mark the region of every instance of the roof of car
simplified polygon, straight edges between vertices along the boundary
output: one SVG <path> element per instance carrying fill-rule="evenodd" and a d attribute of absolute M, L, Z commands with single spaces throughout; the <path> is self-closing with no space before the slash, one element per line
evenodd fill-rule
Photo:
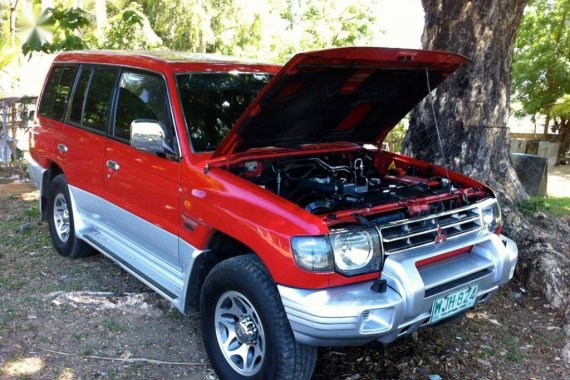
<path fill-rule="evenodd" d="M 202 53 L 194 53 L 177 51 L 159 50 L 82 50 L 78 51 L 72 51 L 59 53 L 55 61 L 67 60 L 71 57 L 78 58 L 84 57 L 117 58 L 126 57 L 151 59 L 166 63 L 200 63 L 250 65 L 260 65 L 279 66 L 273 63 L 263 62 L 254 60 L 216 54 Z"/>

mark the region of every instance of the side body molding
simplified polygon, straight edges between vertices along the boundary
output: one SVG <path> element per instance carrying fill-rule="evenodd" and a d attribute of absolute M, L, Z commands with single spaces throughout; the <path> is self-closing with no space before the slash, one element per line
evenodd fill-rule
<path fill-rule="evenodd" d="M 186 297 L 193 297 L 189 288 L 190 278 L 194 264 L 197 258 L 205 252 L 194 247 L 180 238 L 109 202 L 104 199 L 76 187 L 69 185 L 75 225 L 76 235 L 106 256 L 117 263 L 127 271 L 168 300 L 183 313 L 188 313 Z M 160 252 L 168 250 L 180 252 L 182 258 L 180 267 L 173 266 L 160 256 Z"/>

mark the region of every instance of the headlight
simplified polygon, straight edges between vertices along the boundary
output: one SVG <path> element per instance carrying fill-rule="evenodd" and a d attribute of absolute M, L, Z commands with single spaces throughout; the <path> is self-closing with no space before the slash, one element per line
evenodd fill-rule
<path fill-rule="evenodd" d="M 349 276 L 378 271 L 380 271 L 382 266 L 382 255 L 377 229 L 373 228 L 368 228 L 344 230 L 330 234 L 331 243 L 334 256 L 334 261 L 337 272 Z"/>
<path fill-rule="evenodd" d="M 501 218 L 501 214 L 499 206 L 496 200 L 492 200 L 489 204 L 482 206 L 480 210 L 481 214 L 482 224 L 483 229 L 487 230 L 492 233 L 495 233 L 497 229 L 501 224 L 502 222 Z"/>
<path fill-rule="evenodd" d="M 333 270 L 333 266 L 332 251 L 329 239 L 325 236 L 319 236 L 313 237 L 309 236 L 307 237 L 293 237 L 291 242 L 295 260 L 298 266 L 304 269 L 316 272 L 328 272 Z"/>
<path fill-rule="evenodd" d="M 294 259 L 298 266 L 306 270 L 317 272 L 329 272 L 334 270 L 346 276 L 352 276 L 367 273 L 377 272 L 382 269 L 383 255 L 377 230 L 373 227 L 367 228 L 358 228 L 335 231 L 328 236 L 321 236 L 293 237 L 291 241 Z"/>

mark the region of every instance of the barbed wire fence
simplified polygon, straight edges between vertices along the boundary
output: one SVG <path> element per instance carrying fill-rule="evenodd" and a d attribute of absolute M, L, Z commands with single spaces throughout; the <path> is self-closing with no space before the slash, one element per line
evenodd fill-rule
<path fill-rule="evenodd" d="M 0 99 L 1 130 L 0 139 L 0 164 L 6 167 L 10 165 L 16 164 L 24 158 L 25 153 L 29 150 L 28 141 L 28 132 L 31 127 L 33 121 L 37 97 L 7 97 Z"/>

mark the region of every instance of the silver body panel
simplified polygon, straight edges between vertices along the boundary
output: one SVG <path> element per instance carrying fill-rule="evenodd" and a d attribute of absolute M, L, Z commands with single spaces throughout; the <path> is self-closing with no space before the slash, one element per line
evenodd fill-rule
<path fill-rule="evenodd" d="M 43 189 L 43 179 L 45 172 L 46 174 L 47 169 L 38 164 L 37 162 L 30 158 L 28 165 L 28 172 L 31 180 L 39 190 L 40 195 L 39 198 L 39 206 L 40 214 L 44 209 L 45 205 L 42 204 L 43 200 L 42 198 L 45 194 L 46 189 Z"/>
<path fill-rule="evenodd" d="M 203 252 L 176 236 L 121 208 L 102 198 L 69 184 L 69 189 L 76 236 L 92 246 L 151 288 L 166 298 L 183 313 L 185 312 L 186 298 L 190 276 L 195 259 Z M 30 158 L 28 169 L 31 180 L 40 190 L 40 194 L 46 196 L 46 189 L 42 188 L 44 182 L 43 177 L 47 170 Z M 175 266 L 172 262 L 172 256 L 179 258 Z"/>
<path fill-rule="evenodd" d="M 75 223 L 76 235 L 116 262 L 133 275 L 173 303 L 180 311 L 184 312 L 185 298 L 188 281 L 194 260 L 202 252 L 176 236 L 119 207 L 101 198 L 73 186 L 69 186 Z M 175 252 L 182 252 L 185 258 L 179 267 L 173 266 L 159 254 L 166 251 Z"/>
<path fill-rule="evenodd" d="M 370 289 L 374 281 L 319 290 L 298 289 L 279 285 L 278 288 L 293 331 L 297 340 L 302 343 L 315 346 L 339 346 L 358 345 L 377 340 L 387 344 L 398 337 L 415 331 L 420 327 L 429 323 L 434 299 L 452 293 L 458 289 L 474 284 L 478 285 L 477 303 L 485 300 L 512 277 L 518 256 L 518 250 L 513 240 L 487 232 L 476 232 L 434 245 L 412 248 L 403 253 L 390 255 L 386 259 L 381 277 L 387 281 L 388 286 L 386 292 L 380 294 Z M 471 251 L 416 268 L 416 262 L 473 245 Z"/>

